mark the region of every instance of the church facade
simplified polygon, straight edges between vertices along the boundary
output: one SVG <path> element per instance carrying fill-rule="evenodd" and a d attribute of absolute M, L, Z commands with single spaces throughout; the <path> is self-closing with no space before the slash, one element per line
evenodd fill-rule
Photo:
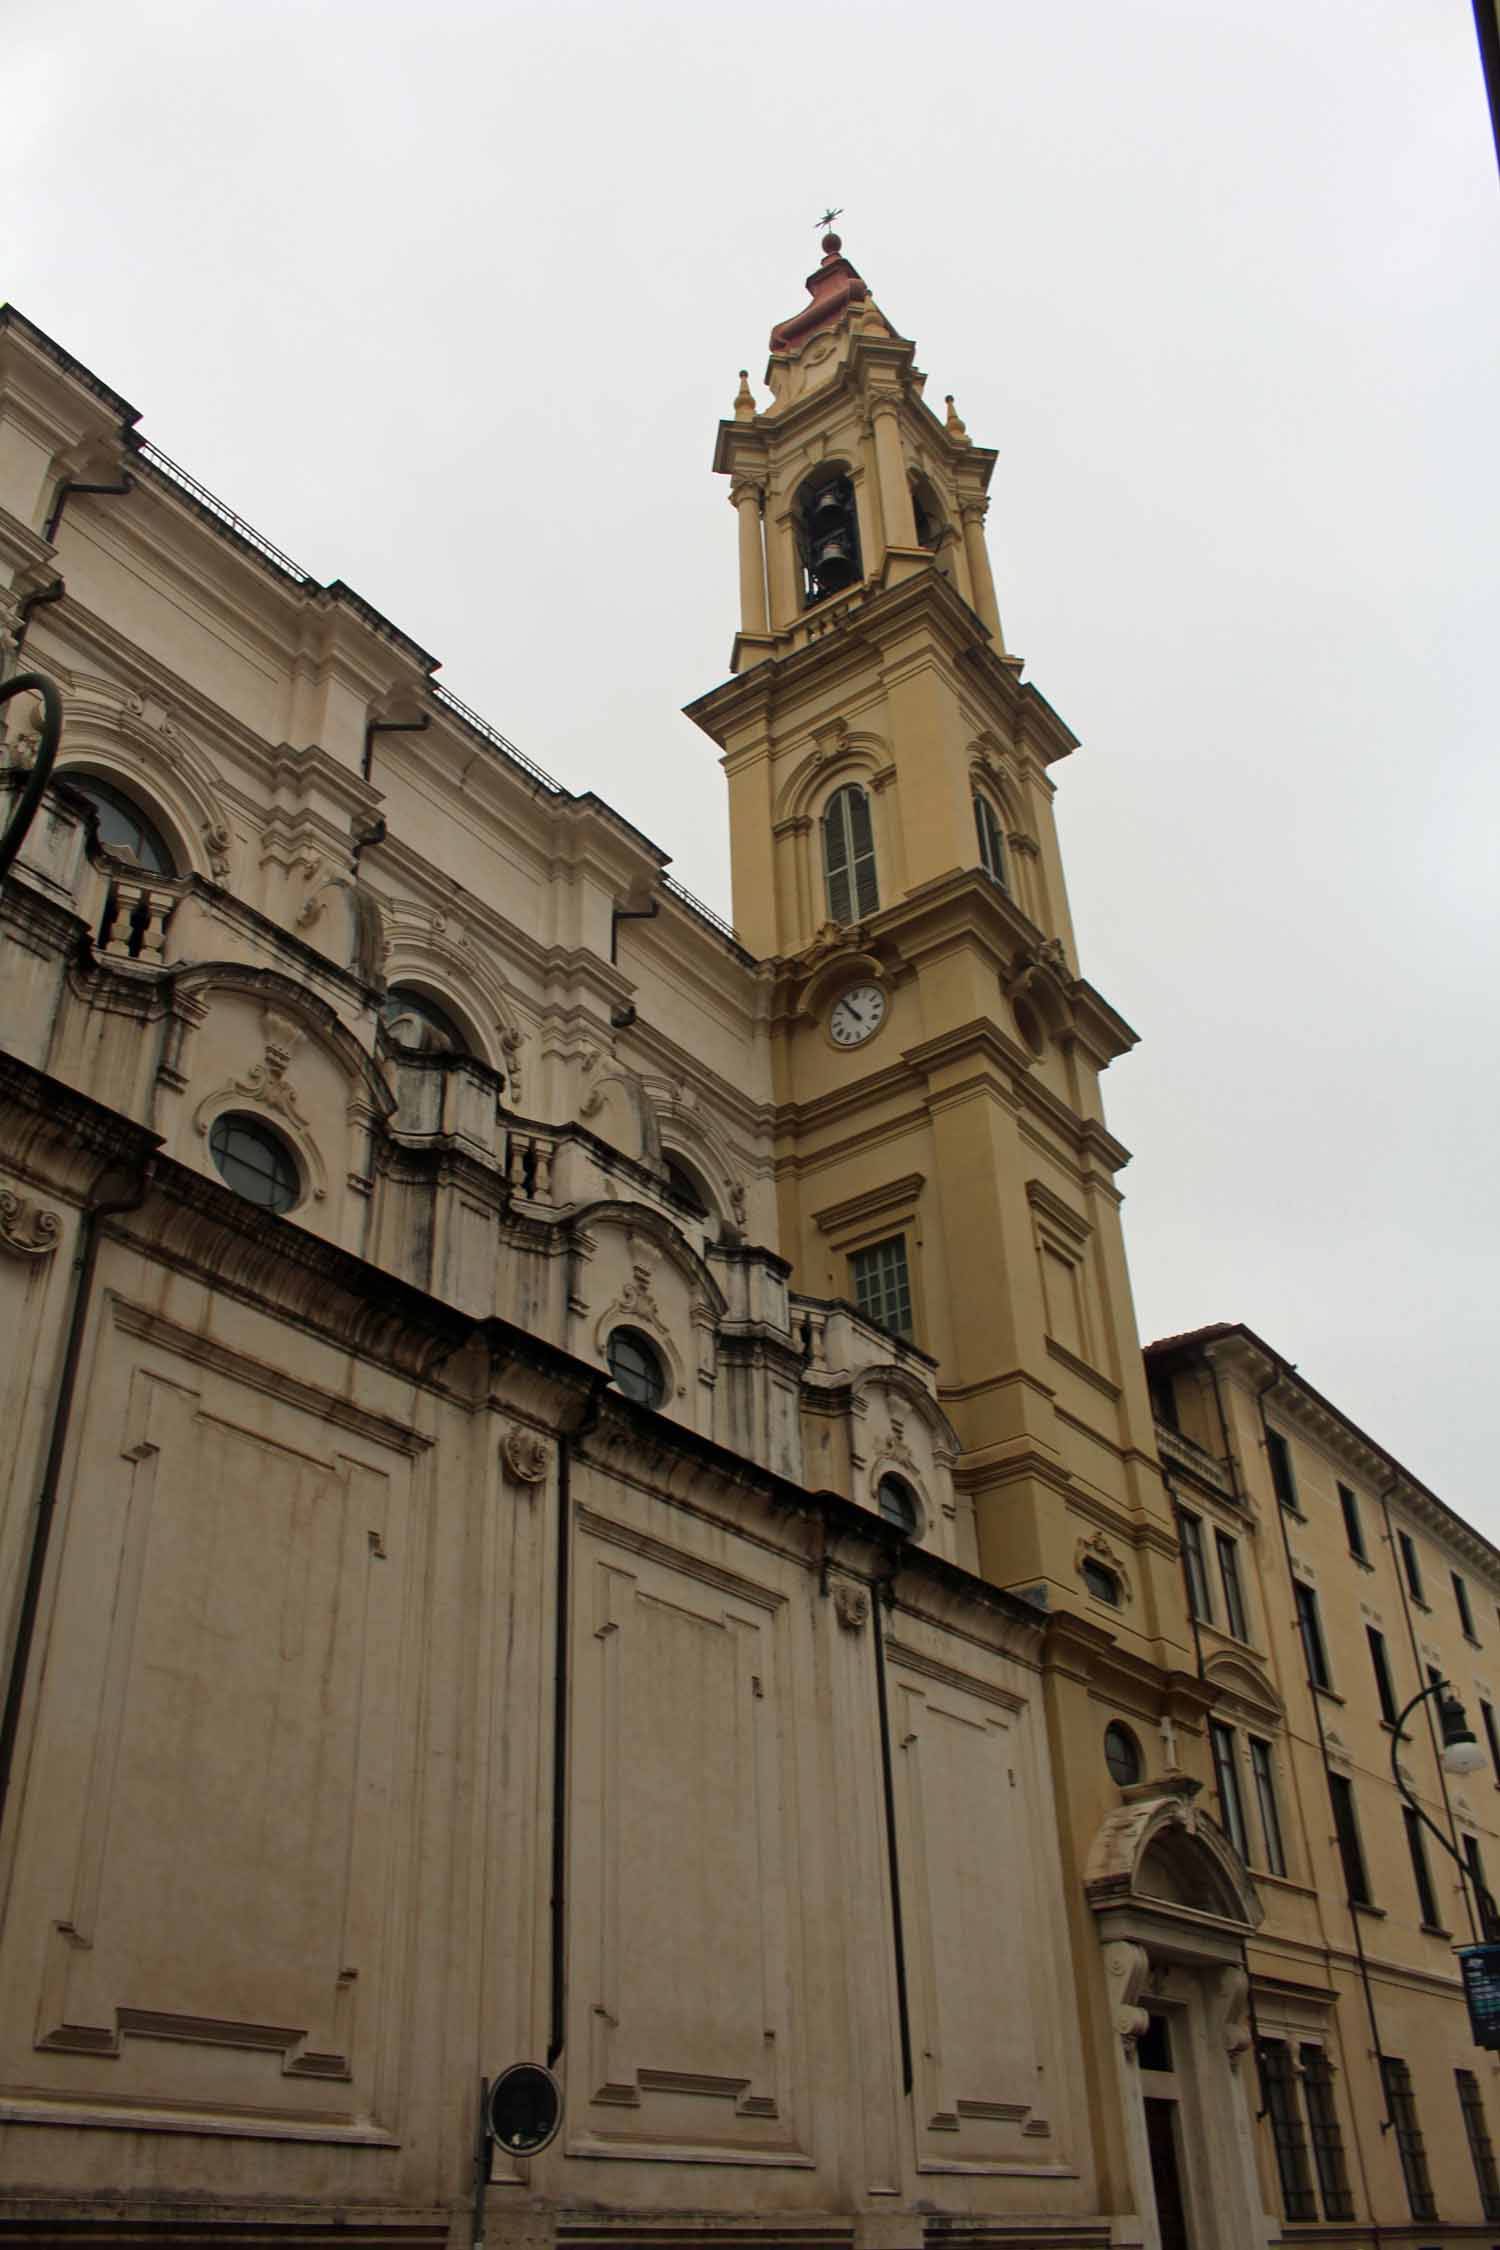
<path fill-rule="evenodd" d="M 1360 2121 L 1372 2042 L 1343 1973 L 1352 1933 L 1318 1918 L 1328 1818 L 1304 1778 L 1279 1596 L 1257 1589 L 1209 1646 L 1183 1515 L 1242 1540 L 1253 1588 L 1279 1520 L 1250 1424 L 1199 1428 L 1207 1361 L 1189 1341 L 1141 1360 L 1099 1078 L 1133 1036 L 1078 963 L 1050 803 L 1073 737 L 1006 651 L 982 527 L 992 466 L 829 236 L 804 309 L 773 330 L 765 407 L 744 380 L 716 446 L 738 525 L 742 609 L 728 679 L 691 705 L 729 780 L 736 931 L 671 883 L 664 855 L 596 796 L 564 791 L 435 680 L 436 661 L 347 585 L 320 586 L 143 438 L 132 407 L 15 310 L 0 313 L 0 606 L 8 672 L 45 672 L 66 711 L 55 783 L 1 892 L 0 1280 L 10 1341 L 0 1511 L 0 2216 L 17 2240 L 633 2243 L 1261 2245 L 1311 2223 L 1466 2240 L 1494 2220 L 1474 2134 L 1498 2096 L 1429 1933 L 1405 1976 L 1424 2068 L 1474 2077 L 1430 2127 L 1441 2196 L 1410 2211 L 1409 2146 Z M 517 2062 L 544 2066 L 561 2090 L 560 2130 L 534 2154 L 482 2141 L 480 2087 Z M 1440 1525 L 1494 1616 L 1498 1558 L 1454 1519 Z M 9 802 L 36 742 L 21 698 L 6 707 Z M 1262 1825 L 1235 1818 L 1225 1726 Z M 1401 2106 L 1377 2053 L 1376 2107 Z"/>

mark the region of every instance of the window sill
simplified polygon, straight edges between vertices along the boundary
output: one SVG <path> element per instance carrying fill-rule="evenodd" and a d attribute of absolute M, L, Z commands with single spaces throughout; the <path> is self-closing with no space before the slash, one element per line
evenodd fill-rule
<path fill-rule="evenodd" d="M 1476 1635 L 1465 1632 L 1463 1637 L 1468 1645 L 1477 1650 L 1482 1650 L 1483 1645 Z"/>
<path fill-rule="evenodd" d="M 1338 1706 L 1343 1707 L 1347 1700 L 1330 1686 L 1314 1682 L 1313 1684 L 1315 1693 Z"/>
<path fill-rule="evenodd" d="M 1369 1573 L 1373 1574 L 1375 1567 L 1366 1556 L 1356 1554 L 1354 1549 L 1349 1550 L 1350 1557 L 1360 1568 Z"/>
<path fill-rule="evenodd" d="M 1353 1900 L 1348 1902 L 1355 1912 L 1373 1919 L 1387 1919 L 1387 1911 L 1370 1902 Z"/>
<path fill-rule="evenodd" d="M 1425 1598 L 1408 1588 L 1408 1595 L 1412 1606 L 1428 1615 L 1432 1614 L 1431 1605 Z"/>
<path fill-rule="evenodd" d="M 1452 1943 L 1452 1931 L 1434 1923 L 1422 1922 L 1419 1926 L 1422 1934 L 1434 1937 Z"/>

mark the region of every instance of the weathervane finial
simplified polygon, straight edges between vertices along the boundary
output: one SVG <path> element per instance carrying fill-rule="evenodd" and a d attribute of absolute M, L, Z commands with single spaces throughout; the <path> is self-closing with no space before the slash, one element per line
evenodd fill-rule
<path fill-rule="evenodd" d="M 830 207 L 815 224 L 825 230 L 831 228 L 835 220 L 842 215 L 842 207 Z"/>

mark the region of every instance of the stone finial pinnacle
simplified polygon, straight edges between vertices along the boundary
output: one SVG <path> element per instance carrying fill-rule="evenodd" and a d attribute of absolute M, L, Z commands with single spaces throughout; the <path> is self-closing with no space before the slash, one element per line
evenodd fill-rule
<path fill-rule="evenodd" d="M 749 420 L 754 418 L 757 411 L 753 395 L 749 387 L 747 370 L 741 369 L 739 373 L 739 385 L 734 402 L 734 415 L 737 420 Z"/>
<path fill-rule="evenodd" d="M 966 425 L 957 413 L 953 394 L 947 394 L 945 402 L 947 410 L 945 426 L 949 436 L 957 442 L 965 444 L 971 443 Z"/>

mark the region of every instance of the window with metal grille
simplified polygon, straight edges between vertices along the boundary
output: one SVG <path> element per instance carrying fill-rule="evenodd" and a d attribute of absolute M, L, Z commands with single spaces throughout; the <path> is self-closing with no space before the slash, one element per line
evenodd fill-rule
<path fill-rule="evenodd" d="M 1330 1689 L 1331 1679 L 1321 1624 L 1318 1597 L 1314 1589 L 1299 1580 L 1294 1582 L 1294 1593 L 1299 1626 L 1301 1631 L 1308 1675 L 1315 1687 Z"/>
<path fill-rule="evenodd" d="M 1259 2044 L 1262 2086 L 1266 2112 L 1269 2118 L 1286 2217 L 1290 2222 L 1318 2219 L 1305 2136 L 1289 2049 L 1284 2039 L 1263 2038 Z"/>
<path fill-rule="evenodd" d="M 1210 1721 L 1210 1734 L 1213 1759 L 1223 1828 L 1243 1860 L 1249 1860 L 1248 1841 L 1237 1768 L 1235 1731 L 1219 1722 Z"/>
<path fill-rule="evenodd" d="M 1002 889 L 1009 890 L 1003 835 L 1000 822 L 993 806 L 987 797 L 976 791 L 973 800 L 981 861 L 984 869 Z"/>
<path fill-rule="evenodd" d="M 1354 1557 L 1362 1562 L 1368 1561 L 1356 1494 L 1345 1485 L 1339 1482 L 1337 1488 L 1349 1550 Z"/>
<path fill-rule="evenodd" d="M 901 1338 L 911 1338 L 912 1316 L 909 1274 L 905 1236 L 899 1234 L 851 1254 L 850 1272 L 855 1304 L 863 1316 Z"/>
<path fill-rule="evenodd" d="M 1251 1736 L 1248 1741 L 1264 1848 L 1264 1866 L 1273 1875 L 1286 1876 L 1286 1863 L 1275 1790 L 1271 1746 L 1265 1740 Z"/>
<path fill-rule="evenodd" d="M 1325 2218 L 1331 2221 L 1351 2220 L 1355 2215 L 1334 2095 L 1333 2073 L 1323 2047 L 1305 2042 L 1299 2049 L 1305 2104 Z"/>
<path fill-rule="evenodd" d="M 1403 1530 L 1396 1534 L 1408 1588 L 1413 1598 L 1425 1607 L 1425 1597 L 1419 1562 L 1414 1542 L 1408 1533 Z"/>
<path fill-rule="evenodd" d="M 1274 1492 L 1281 1506 L 1294 1513 L 1301 1513 L 1288 1442 L 1279 1431 L 1268 1429 L 1266 1433 L 1267 1452 Z"/>
<path fill-rule="evenodd" d="M 1402 2059 L 1382 2055 L 1380 2065 L 1388 2115 L 1395 2132 L 1412 2218 L 1427 2221 L 1437 2218 L 1437 2207 L 1431 2184 L 1423 2136 L 1417 2120 L 1410 2069 Z"/>
<path fill-rule="evenodd" d="M 1462 1629 L 1467 1638 L 1473 1641 L 1477 1640 L 1467 1586 L 1461 1575 L 1454 1570 L 1450 1575 Z"/>
<path fill-rule="evenodd" d="M 1346 1894 L 1352 1904 L 1369 1905 L 1371 1901 L 1368 1879 L 1358 1828 L 1351 1785 L 1346 1777 L 1330 1772 L 1328 1779 L 1338 1849 L 1345 1879 Z"/>
<path fill-rule="evenodd" d="M 1225 1602 L 1227 1632 L 1242 1641 L 1248 1641 L 1247 1617 L 1238 1564 L 1237 1542 L 1231 1535 L 1221 1530 L 1215 1532 L 1215 1542 Z"/>
<path fill-rule="evenodd" d="M 827 903 L 830 919 L 843 925 L 879 910 L 878 884 L 869 799 L 863 788 L 852 783 L 835 792 L 821 818 Z"/>
<path fill-rule="evenodd" d="M 1373 1626 L 1367 1625 L 1366 1629 L 1381 1716 L 1388 1724 L 1395 1725 L 1398 1713 L 1385 1638 L 1382 1632 Z"/>
<path fill-rule="evenodd" d="M 1184 1576 L 1189 1607 L 1192 1615 L 1201 1622 L 1213 1623 L 1213 1616 L 1200 1519 L 1186 1511 L 1179 1511 L 1178 1518 Z"/>
<path fill-rule="evenodd" d="M 1404 1806 L 1403 1816 L 1422 1923 L 1433 1928 L 1440 1926 L 1440 1918 L 1426 1854 L 1426 1845 L 1419 1816 L 1411 1806 Z"/>
<path fill-rule="evenodd" d="M 1477 2078 L 1472 2071 L 1461 2068 L 1454 2071 L 1470 2148 L 1480 2192 L 1484 2217 L 1491 2222 L 1500 2218 L 1500 2178 Z"/>

